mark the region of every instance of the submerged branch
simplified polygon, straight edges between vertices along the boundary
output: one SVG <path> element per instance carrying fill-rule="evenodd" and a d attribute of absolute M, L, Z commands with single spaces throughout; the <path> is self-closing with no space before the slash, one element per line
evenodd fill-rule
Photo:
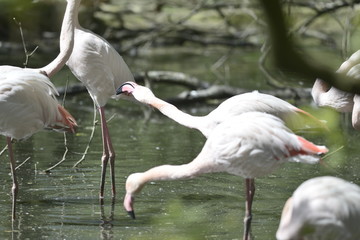
<path fill-rule="evenodd" d="M 66 156 L 68 152 L 67 142 L 66 133 L 64 133 L 64 145 L 65 149 L 62 159 L 58 162 L 52 166 L 46 169 L 45 172 L 48 173 L 52 171 L 50 170 L 52 170 L 58 166 L 66 160 Z"/>

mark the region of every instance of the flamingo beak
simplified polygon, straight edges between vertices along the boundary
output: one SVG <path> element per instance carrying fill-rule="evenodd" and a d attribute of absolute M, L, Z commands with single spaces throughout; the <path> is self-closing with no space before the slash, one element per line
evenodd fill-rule
<path fill-rule="evenodd" d="M 125 93 L 123 94 L 130 95 L 132 93 L 135 88 L 134 84 L 133 84 L 129 82 L 126 82 L 122 84 L 116 91 L 116 95 L 119 95 Z"/>
<path fill-rule="evenodd" d="M 124 207 L 128 214 L 132 219 L 135 219 L 135 213 L 133 207 L 134 197 L 130 195 L 132 194 L 126 193 L 125 197 L 124 198 L 124 204 L 123 202 Z"/>

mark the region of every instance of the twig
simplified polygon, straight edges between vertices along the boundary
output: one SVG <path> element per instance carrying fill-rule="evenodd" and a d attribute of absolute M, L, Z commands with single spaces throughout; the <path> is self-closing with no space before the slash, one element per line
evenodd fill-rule
<path fill-rule="evenodd" d="M 64 138 L 64 143 L 65 151 L 61 160 L 54 165 L 45 170 L 45 172 L 49 172 L 55 168 L 59 165 L 66 160 L 66 156 L 68 152 L 67 142 L 66 133 L 63 134 Z M 62 106 L 66 105 L 65 104 L 66 93 L 67 91 L 65 90 L 64 95 L 62 101 Z M 69 80 L 67 79 L 65 88 L 66 90 L 67 89 Z"/>
<path fill-rule="evenodd" d="M 262 55 L 260 56 L 258 64 L 260 69 L 265 76 L 267 80 L 268 81 L 266 81 L 268 85 L 279 89 L 283 89 L 285 88 L 284 84 L 281 83 L 277 80 L 275 78 L 268 70 L 265 65 L 266 60 L 271 49 L 271 47 L 272 46 L 268 45 L 268 41 L 266 41 L 263 46 L 262 49 Z"/>
<path fill-rule="evenodd" d="M 51 167 L 50 167 L 44 171 L 47 173 L 48 173 L 59 165 L 66 160 L 66 156 L 68 152 L 67 142 L 66 133 L 63 133 L 64 137 L 64 141 L 65 151 L 61 160 Z"/>
<path fill-rule="evenodd" d="M 23 33 L 22 29 L 21 22 L 18 22 L 14 17 L 13 19 L 18 26 L 19 28 L 21 37 L 24 50 L 25 54 L 25 62 L 23 64 L 25 68 L 27 67 L 30 57 L 33 55 L 38 48 L 38 47 L 37 45 L 33 51 L 29 53 L 27 50 L 25 42 Z"/>
<path fill-rule="evenodd" d="M 88 143 L 85 150 L 82 155 L 82 156 L 73 166 L 73 168 L 76 168 L 85 158 L 90 148 L 90 143 L 91 143 L 94 136 L 97 121 L 96 120 L 97 115 L 97 111 L 95 103 L 94 104 L 94 111 L 93 120 L 92 131 L 90 135 Z"/>
<path fill-rule="evenodd" d="M 31 159 L 31 157 L 29 157 L 25 159 L 22 163 L 18 165 L 15 169 L 16 170 L 26 163 L 27 161 Z"/>
<path fill-rule="evenodd" d="M 340 147 L 331 152 L 328 153 L 323 157 L 322 158 L 323 161 L 326 157 L 327 158 L 332 155 L 336 153 L 344 148 L 344 146 L 340 146 Z"/>
<path fill-rule="evenodd" d="M 1 156 L 7 149 L 7 145 L 1 150 L 0 155 Z"/>
<path fill-rule="evenodd" d="M 226 74 L 222 74 L 218 69 L 222 66 L 224 66 L 225 71 L 226 69 L 225 62 L 229 59 L 230 55 L 234 52 L 233 49 L 234 48 L 230 48 L 227 53 L 218 59 L 210 68 L 210 69 L 215 76 L 221 81 L 223 82 L 227 78 Z"/>
<path fill-rule="evenodd" d="M 157 38 L 164 35 L 169 33 L 175 31 L 176 28 L 173 27 L 178 26 L 179 26 L 183 24 L 193 16 L 198 13 L 203 6 L 204 6 L 207 1 L 208 0 L 202 0 L 191 10 L 189 14 L 175 22 L 170 24 L 166 26 L 162 26 L 157 29 L 155 29 L 148 35 L 143 35 L 140 37 L 136 39 L 128 46 L 123 49 L 122 48 L 122 52 L 126 52 L 132 49 L 140 46 L 152 41 Z"/>
<path fill-rule="evenodd" d="M 108 119 L 105 121 L 108 123 L 113 119 L 116 117 L 116 113 L 114 114 Z"/>

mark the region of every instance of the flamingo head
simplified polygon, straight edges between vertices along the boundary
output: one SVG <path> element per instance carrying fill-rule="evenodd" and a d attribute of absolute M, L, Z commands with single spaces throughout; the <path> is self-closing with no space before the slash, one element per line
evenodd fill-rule
<path fill-rule="evenodd" d="M 130 81 L 123 83 L 116 91 L 116 95 L 124 94 L 128 96 L 132 94 L 132 93 L 135 89 L 137 85 L 135 82 L 131 82 Z"/>
<path fill-rule="evenodd" d="M 157 99 L 153 93 L 150 89 L 144 86 L 139 85 L 134 82 L 126 82 L 120 86 L 116 91 L 116 95 L 124 94 L 127 96 L 131 96 L 137 100 L 138 102 L 143 103 L 148 105 L 152 105 L 156 100 Z"/>
<path fill-rule="evenodd" d="M 126 194 L 124 198 L 124 202 L 123 205 L 129 216 L 133 219 L 135 219 L 135 213 L 133 208 L 134 198 L 131 194 L 127 193 Z"/>
<path fill-rule="evenodd" d="M 125 185 L 126 187 L 126 196 L 125 194 L 123 205 L 125 209 L 131 217 L 131 218 L 135 219 L 134 204 L 134 199 L 135 201 L 134 195 L 140 192 L 144 184 L 141 179 L 141 173 L 136 173 L 132 174 L 128 177 Z"/>

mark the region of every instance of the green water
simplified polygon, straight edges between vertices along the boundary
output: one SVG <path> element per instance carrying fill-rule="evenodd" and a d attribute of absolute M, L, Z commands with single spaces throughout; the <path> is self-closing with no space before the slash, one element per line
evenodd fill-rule
<path fill-rule="evenodd" d="M 63 133 L 41 132 L 24 141 L 14 144 L 15 156 L 19 164 L 29 157 L 28 161 L 18 169 L 20 190 L 17 205 L 17 220 L 11 225 L 11 179 L 7 153 L 1 155 L 0 182 L 0 239 L 242 239 L 244 208 L 244 182 L 242 178 L 222 173 L 205 175 L 187 181 L 153 182 L 148 184 L 136 199 L 135 207 L 137 219 L 133 220 L 128 217 L 122 206 L 126 176 L 134 172 L 142 172 L 152 167 L 164 164 L 184 164 L 195 158 L 206 140 L 199 132 L 180 126 L 163 116 L 157 111 L 124 101 L 110 101 L 106 108 L 107 117 L 113 119 L 108 123 L 117 155 L 116 166 L 117 196 L 115 202 L 111 203 L 110 180 L 108 176 L 104 206 L 100 206 L 98 196 L 101 166 L 100 159 L 102 152 L 100 129 L 98 125 L 94 137 L 90 145 L 90 150 L 83 163 L 74 169 L 73 164 L 80 159 L 89 139 L 93 116 L 93 104 L 87 93 L 76 96 L 67 96 L 65 105 L 78 121 L 79 127 L 77 135 L 66 135 L 68 151 L 65 161 L 49 173 L 43 172 L 62 158 L 65 150 Z M 282 208 L 286 200 L 301 182 L 313 177 L 323 175 L 334 175 L 360 184 L 360 150 L 357 144 L 359 133 L 353 130 L 349 124 L 349 116 L 335 114 L 328 116 L 331 132 L 326 135 L 316 135 L 307 132 L 304 136 L 318 144 L 326 144 L 333 153 L 324 159 L 325 165 L 308 165 L 293 163 L 288 163 L 270 175 L 256 180 L 256 192 L 253 207 L 252 236 L 256 239 L 274 239 Z M 133 71 L 146 70 L 165 70 L 182 71 L 213 82 L 221 82 L 208 68 L 227 51 L 220 50 L 194 51 L 179 52 L 174 56 L 173 50 L 168 49 L 140 57 L 127 57 L 126 60 Z M 261 89 L 268 88 L 257 64 L 258 53 L 250 51 L 234 51 L 227 63 L 227 67 L 218 70 L 226 75 L 221 81 L 237 86 L 253 89 Z M 197 115 L 204 115 L 216 106 L 201 104 L 181 107 L 184 111 Z M 166 87 L 156 87 L 156 94 L 161 97 L 171 96 L 184 89 Z M 70 73 L 64 70 L 54 80 L 57 85 L 62 85 L 67 78 L 71 83 L 76 81 Z M 323 118 L 328 112 L 320 112 L 311 105 L 309 98 L 304 107 Z M 1 136 L 0 144 L 5 147 L 5 139 Z"/>

